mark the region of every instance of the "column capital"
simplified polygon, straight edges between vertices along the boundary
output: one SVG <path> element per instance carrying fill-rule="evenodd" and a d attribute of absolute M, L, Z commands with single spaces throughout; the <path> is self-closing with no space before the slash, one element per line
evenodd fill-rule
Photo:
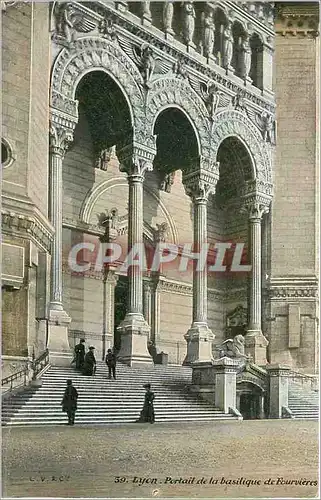
<path fill-rule="evenodd" d="M 263 215 L 269 212 L 269 206 L 263 203 L 259 199 L 257 200 L 253 200 L 246 203 L 245 204 L 242 208 L 242 210 L 247 212 L 249 217 L 249 220 L 255 222 L 260 222 L 262 219 Z"/>
<path fill-rule="evenodd" d="M 122 147 L 118 153 L 118 157 L 120 162 L 120 171 L 127 173 L 129 178 L 133 178 L 134 180 L 143 182 L 144 178 L 145 172 L 153 170 L 153 161 L 156 154 L 156 136 L 151 136 L 154 140 L 144 145 L 134 141 L 132 143 Z"/>
<path fill-rule="evenodd" d="M 190 196 L 194 203 L 207 203 L 209 195 L 215 192 L 216 185 L 219 178 L 219 163 L 211 160 L 208 158 L 201 156 L 196 161 L 191 160 L 190 167 L 183 171 L 183 184 L 187 195 Z"/>
<path fill-rule="evenodd" d="M 69 146 L 73 141 L 73 130 L 65 127 L 59 124 L 51 122 L 49 131 L 50 147 L 50 152 L 64 159 L 64 157 Z"/>

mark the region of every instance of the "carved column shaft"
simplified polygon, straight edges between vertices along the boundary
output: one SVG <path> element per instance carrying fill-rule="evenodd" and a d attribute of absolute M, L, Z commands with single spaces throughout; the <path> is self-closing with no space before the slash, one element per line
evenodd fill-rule
<path fill-rule="evenodd" d="M 248 206 L 249 213 L 250 235 L 250 247 L 252 271 L 251 278 L 250 301 L 250 307 L 248 335 L 254 335 L 260 332 L 262 328 L 261 321 L 261 306 L 262 302 L 261 291 L 262 282 L 261 269 L 262 260 L 261 237 L 261 226 L 263 214 L 268 212 L 267 207 L 255 202 Z"/>
<path fill-rule="evenodd" d="M 146 281 L 144 281 L 143 286 L 143 304 L 144 316 L 147 323 L 151 326 L 152 324 L 152 287 L 150 282 Z"/>
<path fill-rule="evenodd" d="M 204 158 L 200 158 L 200 168 L 197 172 L 190 171 L 183 173 L 183 181 L 186 193 L 192 198 L 194 212 L 193 233 L 194 252 L 199 253 L 199 258 L 194 260 L 193 265 L 193 319 L 191 327 L 185 335 L 187 342 L 187 354 L 183 363 L 185 365 L 189 365 L 196 362 L 201 363 L 207 363 L 212 361 L 212 343 L 214 336 L 207 323 L 207 266 L 206 259 L 207 253 L 204 248 L 207 243 L 207 202 L 210 193 L 214 191 L 218 176 L 218 164 L 212 162 Z"/>
<path fill-rule="evenodd" d="M 128 177 L 129 189 L 128 236 L 128 246 L 129 254 L 134 258 L 138 252 L 144 252 L 143 237 L 143 185 L 144 175 L 146 170 L 152 170 L 152 162 L 155 155 L 155 139 L 153 135 L 150 139 L 150 147 L 146 146 L 146 138 L 144 146 L 132 144 L 122 149 L 119 156 L 120 160 L 121 170 L 127 172 Z M 152 359 L 147 348 L 147 340 L 150 334 L 150 327 L 144 318 L 143 313 L 143 270 L 138 265 L 130 266 L 131 262 L 128 262 L 128 275 L 129 297 L 128 306 L 126 315 L 119 328 L 121 335 L 121 347 L 118 357 L 122 362 L 130 365 L 144 363 L 151 363 Z"/>
<path fill-rule="evenodd" d="M 104 361 L 107 349 L 111 347 L 110 343 L 114 336 L 114 316 L 115 294 L 115 288 L 119 277 L 115 275 L 114 271 L 106 270 L 104 275 L 103 286 L 103 321 L 102 344 L 102 358 Z"/>
<path fill-rule="evenodd" d="M 52 247 L 51 260 L 51 295 L 50 299 L 51 303 L 50 308 L 56 310 L 63 310 L 62 301 L 62 215 L 63 211 L 62 194 L 62 162 L 68 146 L 72 139 L 72 131 L 56 127 L 51 127 L 50 134 L 50 171 L 51 175 L 50 196 L 50 215 L 51 221 L 54 227 L 55 231 Z"/>
<path fill-rule="evenodd" d="M 200 323 L 207 323 L 207 273 L 206 264 L 202 270 L 197 270 L 197 262 L 194 261 L 193 272 L 193 322 Z M 195 251 L 200 252 L 204 244 L 207 244 L 207 197 L 196 197 L 194 200 L 194 243 Z"/>
<path fill-rule="evenodd" d="M 143 245 L 143 183 L 144 177 L 141 175 L 128 175 L 129 189 L 129 209 L 128 232 L 128 251 L 130 252 L 134 245 L 140 244 Z M 134 313 L 143 314 L 143 306 L 142 297 L 143 289 L 142 270 L 137 266 L 131 266 L 128 271 L 129 287 L 129 306 L 128 313 Z"/>

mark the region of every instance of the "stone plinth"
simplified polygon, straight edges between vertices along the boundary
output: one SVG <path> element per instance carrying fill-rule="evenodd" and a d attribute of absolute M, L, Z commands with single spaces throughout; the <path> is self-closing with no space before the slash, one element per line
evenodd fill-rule
<path fill-rule="evenodd" d="M 231 409 L 236 409 L 236 374 L 239 368 L 239 362 L 237 359 L 233 359 L 226 357 L 221 358 L 213 361 L 213 367 L 215 375 L 215 406 L 222 410 L 225 413 L 229 413 Z"/>
<path fill-rule="evenodd" d="M 199 397 L 208 402 L 214 405 L 215 399 L 215 373 L 212 362 L 203 363 L 205 362 L 197 363 L 197 362 L 192 365 L 193 370 L 192 375 L 192 385 L 190 389 L 192 393 L 198 393 Z"/>
<path fill-rule="evenodd" d="M 48 327 L 48 340 L 47 347 L 49 351 L 49 360 L 52 365 L 61 366 L 69 366 L 73 358 L 73 354 L 70 348 L 68 338 L 68 327 L 71 321 L 71 319 L 64 310 L 59 311 L 57 310 L 49 310 Z"/>
<path fill-rule="evenodd" d="M 277 364 L 273 364 L 266 367 L 269 377 L 269 418 L 282 418 L 282 407 L 288 407 L 288 383 L 290 370 L 289 366 Z"/>
<path fill-rule="evenodd" d="M 184 338 L 188 341 L 187 350 L 187 354 L 185 359 L 183 363 L 184 366 L 189 366 L 195 363 L 200 363 L 202 362 L 206 364 L 210 362 L 213 358 L 212 351 L 212 345 L 214 338 L 213 334 L 206 324 L 202 324 L 198 325 L 194 324 L 188 331 Z"/>
<path fill-rule="evenodd" d="M 147 342 L 150 332 L 150 328 L 142 315 L 128 313 L 124 320 L 118 328 L 121 333 L 121 348 L 117 357 L 119 361 L 130 366 L 145 364 L 152 364 L 153 360 L 147 348 Z"/>
<path fill-rule="evenodd" d="M 248 331 L 245 337 L 245 350 L 246 354 L 251 356 L 253 363 L 259 366 L 265 367 L 267 363 L 266 355 L 267 351 L 268 341 L 261 332 L 254 332 Z"/>

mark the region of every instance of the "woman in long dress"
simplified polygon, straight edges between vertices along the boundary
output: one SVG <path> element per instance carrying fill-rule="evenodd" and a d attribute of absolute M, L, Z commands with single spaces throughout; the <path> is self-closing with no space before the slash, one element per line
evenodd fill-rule
<path fill-rule="evenodd" d="M 155 416 L 153 402 L 155 398 L 154 394 L 151 390 L 151 385 L 149 384 L 145 384 L 144 387 L 146 389 L 144 405 L 142 410 L 140 414 L 140 418 L 135 422 L 142 422 L 146 423 L 147 422 L 153 424 L 155 421 Z"/>
<path fill-rule="evenodd" d="M 89 350 L 85 356 L 83 367 L 83 374 L 89 376 L 94 375 L 96 367 L 96 360 L 94 355 L 94 351 L 95 347 L 91 346 L 90 348 L 89 346 Z"/>

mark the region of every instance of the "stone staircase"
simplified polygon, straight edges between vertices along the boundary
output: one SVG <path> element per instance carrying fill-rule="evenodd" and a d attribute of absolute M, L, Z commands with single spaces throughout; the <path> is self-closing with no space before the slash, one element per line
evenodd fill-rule
<path fill-rule="evenodd" d="M 289 398 L 288 405 L 293 414 L 296 419 L 319 419 L 319 392 L 311 389 L 304 388 L 299 384 L 293 382 L 289 384 Z"/>
<path fill-rule="evenodd" d="M 117 366 L 117 380 L 109 380 L 106 364 L 99 362 L 95 376 L 91 377 L 82 376 L 72 368 L 51 367 L 41 377 L 42 385 L 35 390 L 29 389 L 18 395 L 2 400 L 2 425 L 49 425 L 66 424 L 67 420 L 66 414 L 62 412 L 61 402 L 66 384 L 66 379 L 71 378 L 79 393 L 78 404 L 78 410 L 76 414 L 76 424 L 91 424 L 98 425 L 132 423 L 138 418 L 143 405 L 145 390 L 142 384 L 150 382 L 155 393 L 155 410 L 156 422 L 209 421 L 227 419 L 237 419 L 233 415 L 228 415 L 188 393 L 186 386 L 191 383 L 192 370 L 186 367 L 164 366 L 156 365 L 151 367 L 133 368 L 119 364 Z"/>

